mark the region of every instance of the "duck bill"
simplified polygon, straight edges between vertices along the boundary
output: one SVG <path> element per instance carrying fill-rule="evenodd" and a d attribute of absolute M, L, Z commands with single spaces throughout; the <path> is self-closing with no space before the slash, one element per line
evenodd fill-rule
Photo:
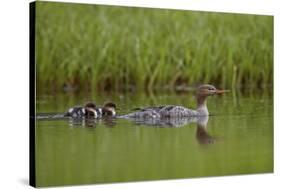
<path fill-rule="evenodd" d="M 224 94 L 222 93 L 230 92 L 230 90 L 218 90 L 217 88 L 216 93 L 217 94 Z"/>

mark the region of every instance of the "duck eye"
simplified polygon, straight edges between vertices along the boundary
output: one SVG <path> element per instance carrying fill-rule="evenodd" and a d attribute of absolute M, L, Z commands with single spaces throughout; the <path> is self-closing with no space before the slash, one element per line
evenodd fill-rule
<path fill-rule="evenodd" d="M 213 88 L 209 88 L 208 90 L 215 90 Z"/>

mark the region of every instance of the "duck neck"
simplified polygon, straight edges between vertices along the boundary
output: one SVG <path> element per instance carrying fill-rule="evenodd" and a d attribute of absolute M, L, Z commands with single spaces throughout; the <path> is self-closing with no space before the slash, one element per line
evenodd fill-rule
<path fill-rule="evenodd" d="M 203 116 L 208 116 L 209 114 L 207 107 L 207 105 L 206 100 L 207 96 L 197 95 L 197 109 L 196 109 L 199 114 Z"/>

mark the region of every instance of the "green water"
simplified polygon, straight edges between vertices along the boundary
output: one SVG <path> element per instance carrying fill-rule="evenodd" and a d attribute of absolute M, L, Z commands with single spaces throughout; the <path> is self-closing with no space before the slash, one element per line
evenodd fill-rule
<path fill-rule="evenodd" d="M 195 122 L 177 127 L 157 127 L 122 119 L 106 121 L 102 120 L 94 122 L 83 122 L 74 124 L 68 120 L 36 120 L 36 181 L 38 186 L 68 185 L 148 180 L 198 177 L 243 174 L 273 172 L 273 101 L 272 94 L 264 94 L 260 91 L 255 93 L 236 94 L 233 92 L 224 96 L 216 96 L 208 98 L 208 109 L 213 116 L 209 116 L 206 125 L 202 127 Z M 37 97 L 37 112 L 62 112 L 74 105 L 81 104 L 93 98 L 98 105 L 107 100 L 115 101 L 120 108 L 119 113 L 127 113 L 130 109 L 140 106 L 163 104 L 178 104 L 190 107 L 195 107 L 193 94 L 176 94 L 172 93 L 143 95 L 129 94 L 117 95 L 107 94 L 109 95 L 87 94 L 75 95 L 67 93 L 53 96 L 44 95 Z"/>

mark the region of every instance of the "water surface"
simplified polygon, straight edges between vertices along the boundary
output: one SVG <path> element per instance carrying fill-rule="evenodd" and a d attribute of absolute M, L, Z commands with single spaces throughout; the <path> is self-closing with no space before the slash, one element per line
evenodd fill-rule
<path fill-rule="evenodd" d="M 273 103 L 272 94 L 250 93 L 242 95 L 233 93 L 223 96 L 216 96 L 208 98 L 208 106 L 211 116 L 202 120 L 177 120 L 176 124 L 165 124 L 161 126 L 145 122 L 119 119 L 107 120 L 87 120 L 75 122 L 67 119 L 61 120 L 36 120 L 36 181 L 38 186 L 67 185 L 113 182 L 180 178 L 242 174 L 273 172 Z M 169 104 L 177 104 L 195 108 L 195 100 L 193 94 L 177 94 L 165 93 L 155 95 L 133 94 L 112 95 L 84 94 L 77 95 L 65 93 L 57 95 L 42 95 L 37 97 L 37 112 L 63 112 L 70 107 L 93 99 L 97 104 L 101 104 L 105 101 L 110 100 L 116 102 L 120 109 L 120 114 L 129 112 L 132 108 L 150 105 Z"/>

